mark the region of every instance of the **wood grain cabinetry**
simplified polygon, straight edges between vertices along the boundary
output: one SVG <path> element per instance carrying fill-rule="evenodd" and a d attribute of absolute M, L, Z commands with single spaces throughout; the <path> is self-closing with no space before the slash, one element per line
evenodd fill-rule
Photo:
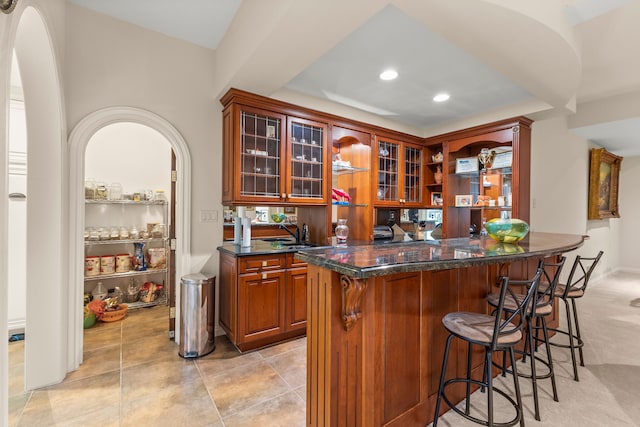
<path fill-rule="evenodd" d="M 423 207 L 423 188 L 422 184 L 423 174 L 423 146 L 407 143 L 389 138 L 377 137 L 374 151 L 374 174 L 377 178 L 377 187 L 374 200 L 376 206 L 403 207 Z"/>
<path fill-rule="evenodd" d="M 256 205 L 320 205 L 327 204 L 327 164 L 328 152 L 326 148 L 328 128 L 327 124 L 316 121 L 289 115 L 269 109 L 269 105 L 262 105 L 257 97 L 243 98 L 238 101 L 231 91 L 222 101 L 225 106 L 223 113 L 223 204 Z"/>
<path fill-rule="evenodd" d="M 531 120 L 520 117 L 427 139 L 427 145 L 437 150 L 441 145 L 443 152 L 442 170 L 443 174 L 442 192 L 443 196 L 443 238 L 467 237 L 471 234 L 480 233 L 485 222 L 493 218 L 517 218 L 529 222 Z M 492 161 L 485 167 L 478 160 L 478 156 L 484 148 L 492 157 Z"/>
<path fill-rule="evenodd" d="M 295 260 L 293 254 L 289 253 L 237 257 L 225 252 L 220 252 L 220 324 L 231 341 L 242 351 L 258 348 L 297 336 L 306 334 L 306 302 L 307 264 Z"/>

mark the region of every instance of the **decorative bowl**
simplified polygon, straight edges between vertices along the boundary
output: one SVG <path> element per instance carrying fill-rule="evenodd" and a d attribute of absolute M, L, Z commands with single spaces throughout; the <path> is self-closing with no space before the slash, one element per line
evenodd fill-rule
<path fill-rule="evenodd" d="M 121 320 L 124 318 L 127 312 L 128 308 L 128 304 L 119 304 L 117 310 L 109 311 L 105 311 L 101 317 L 100 320 L 104 322 L 113 322 Z"/>
<path fill-rule="evenodd" d="M 282 222 L 286 219 L 286 215 L 282 213 L 275 213 L 270 215 L 273 222 L 277 223 L 281 223 Z"/>
<path fill-rule="evenodd" d="M 84 329 L 86 329 L 90 328 L 95 325 L 96 321 L 96 315 L 92 312 L 89 313 L 84 315 L 83 325 Z"/>
<path fill-rule="evenodd" d="M 505 243 L 513 243 L 521 240 L 529 233 L 529 226 L 525 221 L 518 219 L 508 219 L 497 218 L 486 221 L 485 228 L 489 236 L 494 240 Z"/>
<path fill-rule="evenodd" d="M 524 253 L 524 249 L 516 244 L 509 243 L 495 242 L 488 246 L 486 250 L 488 255 L 504 255 L 511 254 Z"/>

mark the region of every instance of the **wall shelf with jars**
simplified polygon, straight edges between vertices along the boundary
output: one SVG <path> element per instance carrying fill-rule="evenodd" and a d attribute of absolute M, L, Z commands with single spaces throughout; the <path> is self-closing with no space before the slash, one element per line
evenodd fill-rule
<path fill-rule="evenodd" d="M 84 291 L 89 298 L 104 297 L 103 291 L 107 291 L 107 296 L 116 296 L 128 304 L 130 309 L 168 303 L 169 269 L 170 248 L 168 234 L 168 204 L 162 191 L 143 195 L 144 200 L 137 201 L 120 199 L 116 200 L 89 199 L 85 200 L 85 282 Z M 107 192 L 107 197 L 117 197 L 121 195 Z"/>

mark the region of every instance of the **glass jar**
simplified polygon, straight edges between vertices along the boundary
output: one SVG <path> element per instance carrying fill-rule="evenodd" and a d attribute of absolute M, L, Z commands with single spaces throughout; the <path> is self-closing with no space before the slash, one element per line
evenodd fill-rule
<path fill-rule="evenodd" d="M 337 224 L 338 224 L 335 229 L 335 233 L 338 245 L 346 245 L 347 237 L 348 237 L 349 229 L 347 225 L 347 219 L 338 219 Z"/>
<path fill-rule="evenodd" d="M 123 226 L 123 227 L 120 228 L 120 239 L 125 240 L 131 239 L 130 238 L 130 234 L 128 228 Z"/>
<path fill-rule="evenodd" d="M 120 237 L 119 233 L 119 229 L 116 227 L 112 227 L 110 231 L 110 239 L 113 240 L 118 240 Z"/>
<path fill-rule="evenodd" d="M 110 234 L 109 230 L 105 227 L 101 227 L 99 230 L 100 241 L 101 240 L 110 240 Z"/>
<path fill-rule="evenodd" d="M 156 190 L 155 193 L 154 199 L 155 201 L 166 202 L 167 200 L 164 190 Z"/>
<path fill-rule="evenodd" d="M 135 225 L 130 228 L 130 239 L 138 239 L 140 238 L 140 234 L 136 226 Z"/>
<path fill-rule="evenodd" d="M 95 197 L 96 184 L 94 179 L 90 178 L 89 178 L 85 180 L 85 199 L 88 200 L 93 200 Z"/>
<path fill-rule="evenodd" d="M 108 196 L 108 187 L 106 183 L 102 182 L 98 182 L 96 183 L 95 192 L 95 197 L 93 197 L 97 200 L 107 200 Z"/>
<path fill-rule="evenodd" d="M 109 199 L 112 200 L 121 200 L 123 195 L 122 185 L 119 183 L 112 183 L 110 187 Z"/>

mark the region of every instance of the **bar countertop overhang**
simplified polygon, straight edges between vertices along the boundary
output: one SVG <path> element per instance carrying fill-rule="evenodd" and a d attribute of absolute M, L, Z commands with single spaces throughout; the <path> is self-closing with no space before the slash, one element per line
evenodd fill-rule
<path fill-rule="evenodd" d="M 539 256 L 544 257 L 560 254 L 574 250 L 581 246 L 588 236 L 580 235 L 537 232 L 531 232 L 521 241 L 515 244 L 497 242 L 489 237 L 469 238 L 461 238 L 377 245 L 334 246 L 302 251 L 295 256 L 303 261 L 356 278 L 367 278 L 403 272 L 453 269 L 479 265 L 502 263 Z"/>

